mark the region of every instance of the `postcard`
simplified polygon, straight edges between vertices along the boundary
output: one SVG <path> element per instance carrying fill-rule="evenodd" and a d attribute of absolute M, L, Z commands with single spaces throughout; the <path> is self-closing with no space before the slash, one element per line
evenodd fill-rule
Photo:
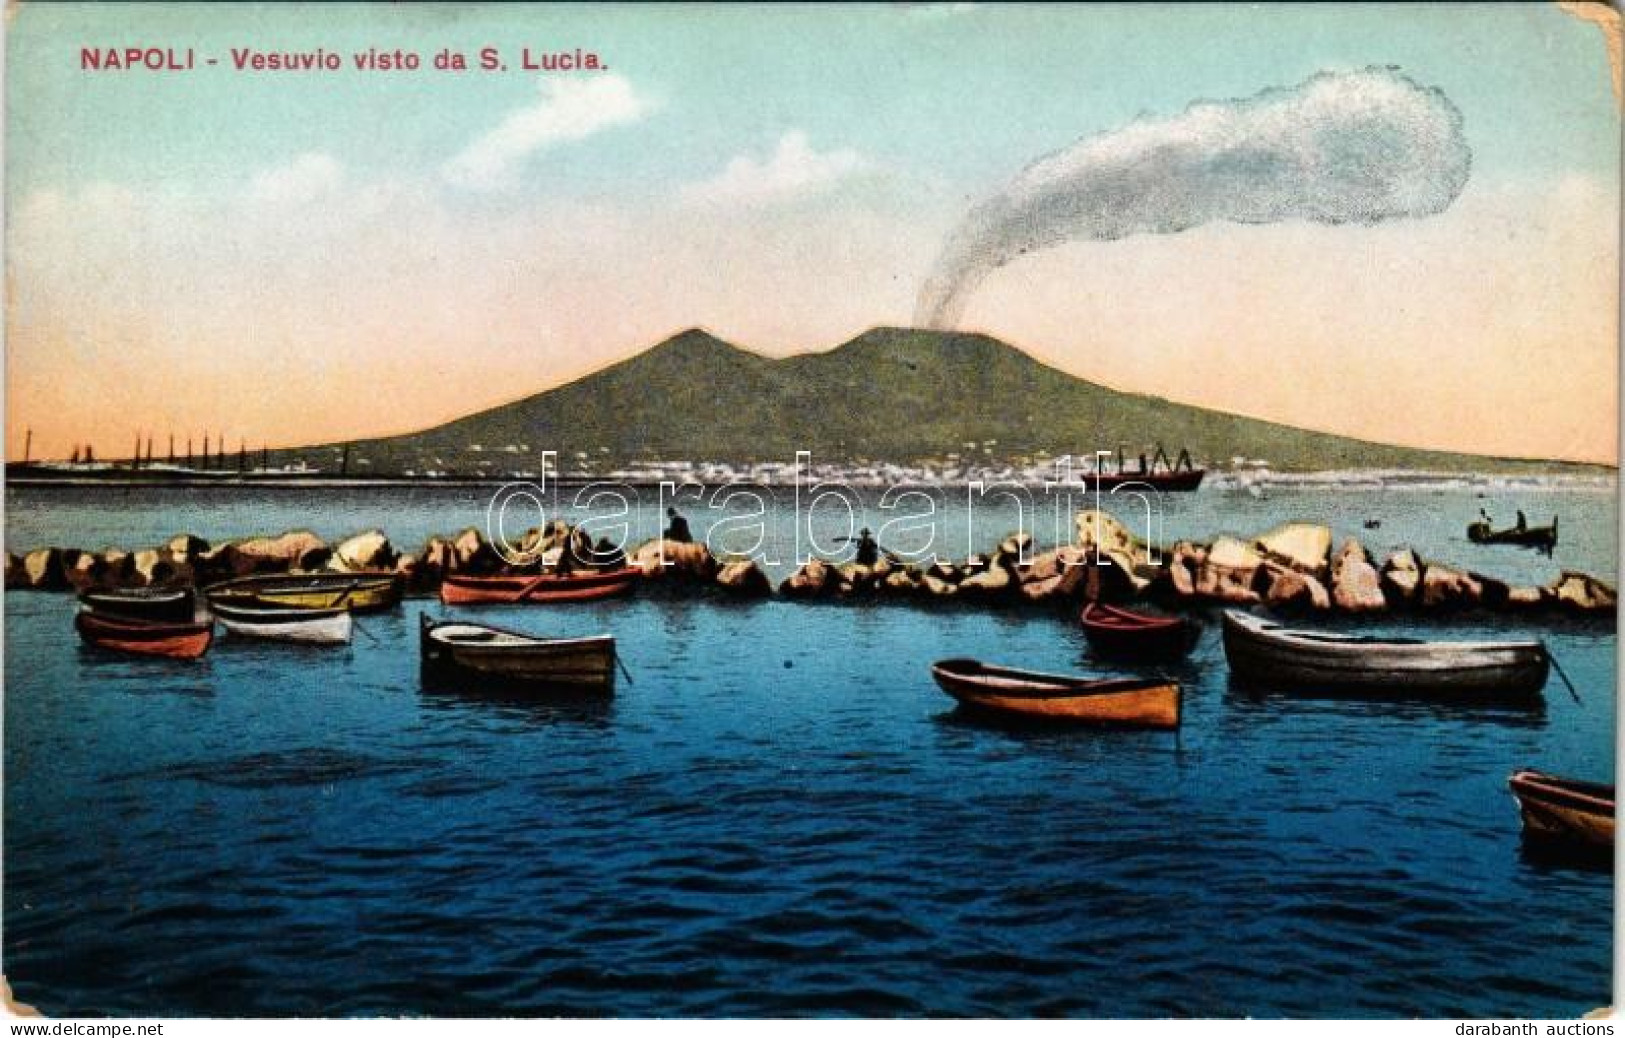
<path fill-rule="evenodd" d="M 1608 4 L 1404 5 L 113 5 L 20 3 L 7 6 L 3 970 L 12 1011 L 60 1018 L 1575 1019 L 1612 1006 L 1618 538 L 1621 26 Z"/>

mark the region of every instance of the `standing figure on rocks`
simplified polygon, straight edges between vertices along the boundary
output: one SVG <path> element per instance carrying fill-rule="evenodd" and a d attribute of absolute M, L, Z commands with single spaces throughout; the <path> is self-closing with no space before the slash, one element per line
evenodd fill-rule
<path fill-rule="evenodd" d="M 866 527 L 861 529 L 857 543 L 855 561 L 858 565 L 872 567 L 878 562 L 879 552 L 879 547 L 870 530 Z"/>

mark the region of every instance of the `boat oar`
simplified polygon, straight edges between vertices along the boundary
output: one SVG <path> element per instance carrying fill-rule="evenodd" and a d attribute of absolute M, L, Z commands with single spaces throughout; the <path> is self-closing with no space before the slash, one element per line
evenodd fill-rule
<path fill-rule="evenodd" d="M 1574 685 L 1564 671 L 1551 651 L 1547 648 L 1546 655 L 1553 668 L 1562 680 L 1577 704 L 1582 702 Z"/>
<path fill-rule="evenodd" d="M 543 572 L 518 590 L 509 601 L 513 604 L 520 603 L 534 591 L 541 586 L 542 582 L 547 578 L 548 574 Z"/>
<path fill-rule="evenodd" d="M 352 629 L 366 636 L 368 640 L 374 644 L 379 644 L 378 639 L 369 632 L 352 614 Z"/>
<path fill-rule="evenodd" d="M 619 655 L 618 651 L 613 651 L 613 657 L 618 668 L 629 684 L 635 683 L 631 674 L 622 661 Z"/>
<path fill-rule="evenodd" d="M 337 608 L 344 605 L 348 599 L 359 587 L 362 581 L 359 578 L 351 581 L 347 588 L 333 604 L 332 608 Z"/>

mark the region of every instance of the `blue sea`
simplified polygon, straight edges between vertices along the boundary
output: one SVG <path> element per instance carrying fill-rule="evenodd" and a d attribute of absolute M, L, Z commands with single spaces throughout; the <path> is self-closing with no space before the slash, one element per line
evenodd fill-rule
<path fill-rule="evenodd" d="M 447 614 L 436 600 L 361 619 L 353 646 L 314 650 L 220 638 L 205 660 L 183 663 L 107 656 L 77 643 L 71 596 L 17 592 L 5 594 L 4 971 L 18 999 L 56 1015 L 1277 1017 L 1282 1016 L 1572 1016 L 1611 1002 L 1613 877 L 1527 853 L 1506 776 L 1521 765 L 1610 782 L 1614 776 L 1615 625 L 1567 618 L 1381 619 L 1363 627 L 1455 638 L 1532 634 L 1545 640 L 1579 692 L 1577 703 L 1554 677 L 1539 711 L 1288 697 L 1231 687 L 1213 611 L 1193 657 L 1171 670 L 1185 688 L 1185 725 L 1175 733 L 1009 730 L 961 716 L 929 678 L 931 660 L 966 655 L 1041 669 L 1102 673 L 1073 618 L 1051 609 L 756 601 L 654 594 L 572 607 L 494 607 L 457 614 L 550 635 L 615 634 L 630 676 L 601 704 L 508 701 L 421 686 L 415 646 L 419 613 Z M 1617 514 L 1613 488 L 1464 486 L 1217 489 L 1167 497 L 1159 539 L 1261 531 L 1288 518 L 1323 520 L 1382 555 L 1399 545 L 1520 583 L 1547 583 L 1563 569 L 1615 573 Z M 332 539 L 377 525 L 408 549 L 432 533 L 484 525 L 489 492 L 473 488 L 130 489 L 7 488 L 7 547 L 144 545 L 186 530 L 213 540 L 304 526 Z M 1479 511 L 1563 522 L 1555 555 L 1469 545 L 1462 532 Z M 1016 515 L 948 503 L 943 554 L 989 549 Z M 762 539 L 788 573 L 797 514 L 774 497 Z M 626 520 L 637 538 L 658 530 L 663 505 L 650 494 Z M 819 515 L 805 531 L 830 542 L 847 516 Z M 868 493 L 852 518 L 878 527 L 888 515 Z M 683 507 L 701 533 L 707 511 Z"/>

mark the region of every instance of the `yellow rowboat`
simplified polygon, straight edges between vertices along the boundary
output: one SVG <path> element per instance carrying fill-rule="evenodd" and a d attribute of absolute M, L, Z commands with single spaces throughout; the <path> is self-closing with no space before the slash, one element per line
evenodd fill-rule
<path fill-rule="evenodd" d="M 971 659 L 951 659 L 933 664 L 931 673 L 941 688 L 968 710 L 1020 720 L 1075 724 L 1173 729 L 1180 726 L 1180 688 L 1175 682 L 1157 678 L 1094 679 L 1027 671 L 989 665 Z"/>
<path fill-rule="evenodd" d="M 206 594 L 210 601 L 231 606 L 251 608 L 257 606 L 317 610 L 346 608 L 353 612 L 372 612 L 392 609 L 400 603 L 404 592 L 404 582 L 398 575 L 389 573 L 292 574 L 251 576 L 228 581 L 208 587 Z"/>

